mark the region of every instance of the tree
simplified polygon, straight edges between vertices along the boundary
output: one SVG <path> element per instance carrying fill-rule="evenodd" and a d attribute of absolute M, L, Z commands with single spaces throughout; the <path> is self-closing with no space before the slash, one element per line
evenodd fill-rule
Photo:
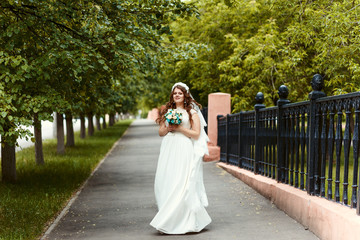
<path fill-rule="evenodd" d="M 252 109 L 255 102 L 254 97 L 259 90 L 265 94 L 266 105 L 274 105 L 277 100 L 277 90 L 281 84 L 287 85 L 291 90 L 290 101 L 297 101 L 305 100 L 310 90 L 309 78 L 316 73 L 322 74 L 326 80 L 326 90 L 336 94 L 344 93 L 358 90 L 359 74 L 358 68 L 359 58 L 358 18 L 359 0 L 331 1 L 282 1 L 278 0 L 274 1 L 261 0 L 251 1 L 214 0 L 212 1 L 197 1 L 196 5 L 200 13 L 200 20 L 193 17 L 186 20 L 179 19 L 173 23 L 174 39 L 173 43 L 166 43 L 169 48 L 185 46 L 199 46 L 191 51 L 180 51 L 181 56 L 165 63 L 163 67 L 166 74 L 176 81 L 187 81 L 197 90 L 203 93 L 201 100 L 205 102 L 205 97 L 208 93 L 220 90 L 232 94 L 233 111 Z M 185 54 L 191 52 L 193 55 Z"/>
<path fill-rule="evenodd" d="M 21 128 L 34 123 L 38 129 L 40 120 L 50 119 L 53 111 L 57 112 L 59 119 L 65 112 L 69 115 L 89 113 L 90 106 L 96 106 L 97 100 L 94 96 L 101 85 L 113 93 L 107 96 L 111 99 L 101 96 L 103 103 L 113 103 L 113 108 L 101 103 L 96 111 L 103 113 L 105 109 L 111 110 L 110 115 L 116 110 L 129 110 L 137 105 L 129 96 L 136 96 L 138 88 L 124 88 L 130 84 L 142 84 L 148 64 L 147 50 L 158 51 L 160 34 L 171 34 L 168 23 L 177 16 L 185 16 L 195 13 L 194 9 L 189 5 L 178 0 L 149 2 L 144 1 L 95 0 L 89 1 L 51 1 L 5 0 L 0 3 L 0 51 L 1 85 L 0 92 L 3 96 L 0 103 L 1 109 L 0 132 L 5 147 L 11 146 L 11 150 L 4 149 L 2 159 L 3 180 L 15 181 L 16 175 L 14 146 L 17 138 L 31 136 L 29 132 Z M 63 152 L 62 132 L 59 128 L 59 153 Z M 115 89 L 119 89 L 118 85 L 127 92 L 123 98 L 123 92 L 114 94 Z M 37 154 L 40 163 L 42 163 L 41 154 Z M 123 76 L 140 77 L 135 79 Z M 114 103 L 114 98 L 121 102 Z M 36 131 L 38 140 L 40 132 Z M 12 168 L 6 167 L 8 163 Z M 41 145 L 37 151 L 41 151 Z"/>
<path fill-rule="evenodd" d="M 8 55 L 7 53 L 0 51 L 0 71 L 2 72 L 0 84 L 0 104 L 1 116 L 0 120 L 1 148 L 1 156 L 2 178 L 3 181 L 13 182 L 16 181 L 16 166 L 15 151 L 16 139 L 19 137 L 25 137 L 30 133 L 22 126 L 27 126 L 31 125 L 31 120 L 30 108 L 34 102 L 29 96 L 21 93 L 20 89 L 28 69 L 27 61 L 18 55 L 14 56 Z"/>

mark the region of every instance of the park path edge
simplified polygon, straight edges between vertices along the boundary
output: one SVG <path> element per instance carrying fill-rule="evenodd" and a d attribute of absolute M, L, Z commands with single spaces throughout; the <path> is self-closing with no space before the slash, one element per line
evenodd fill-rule
<path fill-rule="evenodd" d="M 99 168 L 107 158 L 112 152 L 118 144 L 128 132 L 128 130 L 133 123 L 134 121 L 128 126 L 128 127 L 118 140 L 117 140 L 103 158 L 97 165 L 93 171 L 86 180 L 72 196 L 68 201 L 62 211 L 58 214 L 56 218 L 48 224 L 46 226 L 44 231 L 39 238 L 41 240 L 45 240 L 49 239 L 47 238 L 60 221 L 68 212 L 70 208 L 82 191 L 87 184 L 89 180 Z"/>

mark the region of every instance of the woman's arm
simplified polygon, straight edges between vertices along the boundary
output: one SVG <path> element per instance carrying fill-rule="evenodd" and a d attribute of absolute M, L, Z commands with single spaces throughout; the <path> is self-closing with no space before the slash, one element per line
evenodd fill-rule
<path fill-rule="evenodd" d="M 182 133 L 186 136 L 192 138 L 196 140 L 199 138 L 200 134 L 200 121 L 199 117 L 197 113 L 193 113 L 195 114 L 192 114 L 192 125 L 191 129 L 185 128 L 182 126 L 181 125 L 174 128 L 174 131 L 177 131 Z"/>
<path fill-rule="evenodd" d="M 166 135 L 169 131 L 168 126 L 167 128 L 164 121 L 161 121 L 160 123 L 159 132 L 159 136 L 161 136 L 161 137 Z"/>

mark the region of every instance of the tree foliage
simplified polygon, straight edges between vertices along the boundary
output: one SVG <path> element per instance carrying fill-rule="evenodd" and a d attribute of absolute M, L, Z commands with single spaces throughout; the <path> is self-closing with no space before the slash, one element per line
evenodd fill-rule
<path fill-rule="evenodd" d="M 2 152 L 8 156 L 2 156 L 2 172 L 6 168 L 13 171 L 6 180 L 15 181 L 15 146 L 17 138 L 32 136 L 25 127 L 34 124 L 38 126 L 39 120 L 52 119 L 52 113 L 56 111 L 60 120 L 64 112 L 69 116 L 87 116 L 91 118 L 95 113 L 98 117 L 109 113 L 112 117 L 115 112 L 125 112 L 134 111 L 143 86 L 150 80 L 153 58 L 160 49 L 160 35 L 172 34 L 168 23 L 178 17 L 183 17 L 197 13 L 191 4 L 186 4 L 179 0 L 139 1 L 104 0 L 81 0 L 77 1 L 67 0 L 56 1 L 50 0 L 37 1 L 31 0 L 2 0 L 0 4 L 0 132 L 2 144 L 7 150 Z M 60 141 L 58 147 L 63 153 L 63 137 L 59 137 Z M 58 131 L 58 136 L 62 135 L 63 131 Z"/>
<path fill-rule="evenodd" d="M 27 132 L 19 130 L 22 126 L 31 124 L 33 113 L 39 113 L 40 119 L 49 119 L 52 112 L 62 112 L 71 111 L 75 114 L 90 111 L 101 114 L 119 111 L 132 111 L 136 105 L 136 99 L 143 85 L 147 82 L 147 73 L 151 67 L 152 57 L 159 49 L 159 39 L 162 34 L 171 34 L 168 23 L 178 16 L 192 15 L 195 10 L 189 5 L 178 0 L 144 1 L 99 0 L 83 1 L 75 1 L 67 0 L 61 1 L 5 0 L 0 3 L 0 92 L 1 96 L 0 100 L 1 112 L 0 132 L 2 136 L 10 135 L 25 136 Z M 5 121 L 11 127 L 4 131 Z"/>
<path fill-rule="evenodd" d="M 205 103 L 207 94 L 216 91 L 223 91 L 231 94 L 234 111 L 253 108 L 255 94 L 260 91 L 264 93 L 267 105 L 275 105 L 278 97 L 277 93 L 279 86 L 285 83 L 290 89 L 290 101 L 306 100 L 311 88 L 309 83 L 313 74 L 318 73 L 322 74 L 326 80 L 326 91 L 329 95 L 345 93 L 359 90 L 360 76 L 359 65 L 360 47 L 359 28 L 360 0 L 352 0 L 331 1 L 323 0 L 316 1 L 246 0 L 241 1 L 225 0 L 200 0 L 195 3 L 200 13 L 200 19 L 192 18 L 176 21 L 173 25 L 175 40 L 172 47 L 180 48 L 187 45 L 195 45 L 199 47 L 195 50 L 189 50 L 194 56 L 189 58 L 185 56 L 169 61 L 164 68 L 166 74 L 170 73 L 169 78 L 175 81 L 187 81 L 202 94 L 201 100 Z"/>

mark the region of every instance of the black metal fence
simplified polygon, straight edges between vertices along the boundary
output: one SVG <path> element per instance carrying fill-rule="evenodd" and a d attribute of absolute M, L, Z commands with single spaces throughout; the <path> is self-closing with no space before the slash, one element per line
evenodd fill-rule
<path fill-rule="evenodd" d="M 313 90 L 309 96 L 309 101 L 291 103 L 287 100 L 288 92 L 286 86 L 280 86 L 279 91 L 280 99 L 276 107 L 265 108 L 263 104 L 264 99 L 262 93 L 258 93 L 256 97 L 257 103 L 253 111 L 242 112 L 225 116 L 218 116 L 218 144 L 221 149 L 220 160 L 229 164 L 236 165 L 262 175 L 306 191 L 312 195 L 320 196 L 356 209 L 356 213 L 360 215 L 360 205 L 358 201 L 360 194 L 358 186 L 359 176 L 358 160 L 359 156 L 360 92 L 328 97 L 321 91 L 323 84 L 321 76 L 317 74 L 313 77 L 312 84 Z"/>

